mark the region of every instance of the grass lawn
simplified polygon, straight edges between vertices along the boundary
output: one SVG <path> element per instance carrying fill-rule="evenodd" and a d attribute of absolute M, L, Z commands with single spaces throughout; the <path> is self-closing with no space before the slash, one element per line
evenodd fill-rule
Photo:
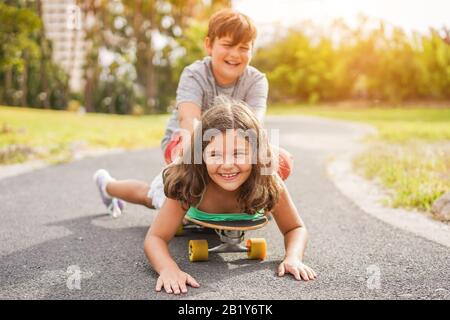
<path fill-rule="evenodd" d="M 419 139 L 428 142 L 450 141 L 450 109 L 414 108 L 403 109 L 397 108 L 393 109 L 381 108 L 376 108 L 312 107 L 289 105 L 276 105 L 268 109 L 268 114 L 277 115 L 296 114 L 320 116 L 325 117 L 366 123 L 376 126 L 380 134 L 376 139 L 382 141 L 398 143 L 403 143 Z"/>
<path fill-rule="evenodd" d="M 52 162 L 63 162 L 71 159 L 74 149 L 105 148 L 129 148 L 127 149 L 158 146 L 163 135 L 168 115 L 143 116 L 140 117 L 98 114 L 79 114 L 71 112 L 0 106 L 0 164 L 18 163 L 31 159 L 37 158 Z"/>
<path fill-rule="evenodd" d="M 450 190 L 450 109 L 436 108 L 409 108 L 405 109 L 369 108 L 353 108 L 309 107 L 290 105 L 277 105 L 270 108 L 268 114 L 279 115 L 293 114 L 306 115 L 311 115 L 366 123 L 375 126 L 379 132 L 379 136 L 367 138 L 370 147 L 368 151 L 354 159 L 354 165 L 355 169 L 369 179 L 375 180 L 391 192 L 392 196 L 389 204 L 394 207 L 416 208 L 420 210 L 429 211 L 434 201 L 445 192 Z"/>

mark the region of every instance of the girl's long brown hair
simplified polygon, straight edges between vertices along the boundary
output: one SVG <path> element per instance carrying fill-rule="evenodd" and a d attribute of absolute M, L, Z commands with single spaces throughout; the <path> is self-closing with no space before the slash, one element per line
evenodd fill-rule
<path fill-rule="evenodd" d="M 263 169 L 273 170 L 274 162 L 272 151 L 266 135 L 253 113 L 245 103 L 232 100 L 224 96 L 218 96 L 215 101 L 214 106 L 203 113 L 200 126 L 196 126 L 189 142 L 185 144 L 184 155 L 163 170 L 164 190 L 167 197 L 180 201 L 183 207 L 187 210 L 189 206 L 198 204 L 210 181 L 205 162 L 202 158 L 205 148 L 211 141 L 203 141 L 205 130 L 214 129 L 224 133 L 231 129 L 240 129 L 244 132 L 256 132 L 256 142 L 252 146 L 253 155 L 256 156 L 256 161 L 252 161 L 252 169 L 249 177 L 240 187 L 237 199 L 242 211 L 249 214 L 254 214 L 263 208 L 266 212 L 270 212 L 278 201 L 281 190 L 280 179 L 276 174 L 262 174 Z M 261 161 L 259 154 L 260 147 L 266 152 L 268 161 Z M 201 150 L 195 150 L 193 141 L 202 141 Z M 202 163 L 194 163 L 200 158 Z"/>

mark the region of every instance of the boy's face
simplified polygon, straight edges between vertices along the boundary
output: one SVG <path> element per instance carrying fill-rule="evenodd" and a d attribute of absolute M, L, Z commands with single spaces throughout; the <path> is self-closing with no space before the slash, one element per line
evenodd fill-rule
<path fill-rule="evenodd" d="M 252 42 L 244 43 L 240 43 L 232 46 L 232 38 L 229 36 L 225 36 L 221 38 L 216 38 L 211 44 L 211 40 L 207 37 L 205 40 L 205 48 L 210 57 L 211 55 L 213 72 L 217 82 L 221 85 L 228 85 L 234 83 L 242 74 L 250 62 L 252 55 Z"/>

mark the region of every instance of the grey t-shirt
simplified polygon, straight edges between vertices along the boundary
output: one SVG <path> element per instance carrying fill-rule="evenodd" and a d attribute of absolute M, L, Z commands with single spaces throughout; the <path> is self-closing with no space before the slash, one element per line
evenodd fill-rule
<path fill-rule="evenodd" d="M 216 82 L 211 69 L 211 59 L 209 56 L 199 60 L 184 68 L 180 78 L 176 94 L 176 106 L 168 122 L 164 136 L 161 142 L 161 147 L 163 152 L 173 133 L 179 129 L 179 125 L 177 109 L 179 104 L 183 102 L 191 102 L 199 106 L 202 112 L 206 110 L 212 106 L 215 97 L 220 94 L 226 95 L 234 99 L 243 101 L 249 105 L 254 112 L 256 116 L 262 124 L 267 107 L 268 87 L 268 82 L 265 75 L 252 66 L 248 66 L 234 85 L 226 87 L 220 87 Z"/>

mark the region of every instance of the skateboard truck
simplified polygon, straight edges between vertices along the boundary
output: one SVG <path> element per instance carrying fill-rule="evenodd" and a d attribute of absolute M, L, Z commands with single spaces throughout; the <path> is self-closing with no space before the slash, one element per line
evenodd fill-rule
<path fill-rule="evenodd" d="M 248 248 L 240 244 L 244 239 L 245 234 L 243 231 L 231 230 L 221 230 L 215 229 L 215 231 L 219 236 L 222 244 L 212 248 L 208 249 L 208 252 L 213 253 L 241 252 L 248 252 Z"/>

